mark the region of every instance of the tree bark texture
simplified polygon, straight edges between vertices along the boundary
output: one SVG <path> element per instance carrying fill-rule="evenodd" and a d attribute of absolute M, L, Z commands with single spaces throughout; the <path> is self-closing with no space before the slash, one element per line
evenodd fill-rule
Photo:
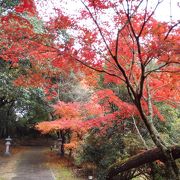
<path fill-rule="evenodd" d="M 147 163 L 151 163 L 157 160 L 159 160 L 165 162 L 166 160 L 166 158 L 163 152 L 158 148 L 153 148 L 155 149 L 148 150 L 144 152 L 134 156 L 133 157 L 128 159 L 127 161 L 122 163 L 123 162 L 116 163 L 109 168 L 108 173 L 106 179 L 107 180 L 112 180 L 112 178 L 120 173 L 121 173 L 128 170 L 135 168 L 137 168 L 142 165 Z M 174 146 L 172 147 L 167 147 L 171 150 L 173 158 L 176 159 L 180 158 L 180 146 Z"/>
<path fill-rule="evenodd" d="M 140 100 L 141 99 L 136 99 L 136 100 L 135 104 L 145 125 L 146 126 L 151 137 L 154 143 L 162 152 L 166 158 L 165 165 L 166 165 L 167 173 L 167 179 L 170 180 L 179 180 L 179 171 L 175 161 L 172 155 L 171 149 L 169 149 L 159 135 L 159 134 L 154 125 L 151 121 L 149 121 L 147 117 L 144 113 Z"/>

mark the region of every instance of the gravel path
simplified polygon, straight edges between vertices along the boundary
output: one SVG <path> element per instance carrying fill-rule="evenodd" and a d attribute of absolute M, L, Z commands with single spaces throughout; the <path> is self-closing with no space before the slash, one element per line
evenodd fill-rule
<path fill-rule="evenodd" d="M 11 158 L 12 157 L 9 157 L 5 159 L 1 162 L 0 167 L 0 180 L 55 180 L 55 178 L 52 171 L 46 166 L 46 158 L 44 154 L 44 148 L 40 148 L 34 147 L 36 148 L 29 148 L 27 151 L 23 152 L 16 156 Z"/>

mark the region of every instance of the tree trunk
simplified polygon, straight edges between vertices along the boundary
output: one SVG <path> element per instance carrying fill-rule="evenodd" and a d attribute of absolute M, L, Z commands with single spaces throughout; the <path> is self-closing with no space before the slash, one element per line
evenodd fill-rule
<path fill-rule="evenodd" d="M 60 130 L 61 143 L 60 150 L 60 155 L 63 156 L 64 156 L 65 152 L 64 149 L 65 139 L 65 135 L 63 131 L 64 130 Z"/>
<path fill-rule="evenodd" d="M 124 162 L 116 163 L 109 168 L 107 178 L 106 176 L 106 180 L 112 180 L 112 178 L 120 173 L 127 171 L 134 168 L 137 168 L 142 165 L 147 163 L 151 163 L 155 161 L 156 160 L 160 160 L 164 162 L 165 162 L 167 158 L 162 151 L 158 148 L 154 148 L 141 153 L 130 158 L 126 161 Z M 172 154 L 172 157 L 175 159 L 180 158 L 180 146 L 175 146 L 171 147 L 167 147 L 171 150 Z"/>
<path fill-rule="evenodd" d="M 170 180 L 179 180 L 179 171 L 174 159 L 172 155 L 171 149 L 168 148 L 160 137 L 157 130 L 156 129 L 153 123 L 149 121 L 147 117 L 144 113 L 140 102 L 140 100 L 139 98 L 137 102 L 136 100 L 136 104 L 135 104 L 139 111 L 141 117 L 144 123 L 147 128 L 150 135 L 154 143 L 162 152 L 166 158 L 166 160 L 165 162 L 168 173 L 167 174 L 167 179 Z"/>

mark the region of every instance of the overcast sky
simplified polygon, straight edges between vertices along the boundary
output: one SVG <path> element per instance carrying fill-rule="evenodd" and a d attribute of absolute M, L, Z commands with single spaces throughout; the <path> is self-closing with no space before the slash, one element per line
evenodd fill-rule
<path fill-rule="evenodd" d="M 171 11 L 172 19 L 175 20 L 180 20 L 180 0 L 164 0 L 160 6 L 158 8 L 155 15 L 156 15 L 156 18 L 162 21 L 169 21 L 170 19 L 170 13 Z M 52 18 L 55 14 L 54 10 L 53 9 L 54 7 L 59 9 L 60 5 L 58 0 L 40 0 L 42 1 L 36 0 L 38 3 L 43 2 L 44 9 L 43 7 L 43 9 L 38 6 L 37 7 L 40 12 L 40 16 L 46 21 L 48 21 L 51 16 Z M 70 11 L 73 11 L 78 9 L 80 5 L 80 3 L 76 3 L 79 1 L 77 0 L 64 0 L 65 4 L 67 4 L 68 8 L 72 10 Z M 157 0 L 150 0 L 149 2 L 153 3 L 157 2 Z M 170 7 L 170 3 L 171 1 L 171 5 Z M 179 7 L 178 5 L 179 3 Z"/>
<path fill-rule="evenodd" d="M 168 20 L 166 21 L 170 20 L 170 0 L 164 0 L 160 6 L 159 6 L 157 11 L 156 13 L 156 17 L 160 20 L 164 21 L 165 19 L 165 21 Z M 172 19 L 175 20 L 180 20 L 180 0 L 171 0 L 171 11 Z M 179 3 L 179 7 L 178 5 Z"/>

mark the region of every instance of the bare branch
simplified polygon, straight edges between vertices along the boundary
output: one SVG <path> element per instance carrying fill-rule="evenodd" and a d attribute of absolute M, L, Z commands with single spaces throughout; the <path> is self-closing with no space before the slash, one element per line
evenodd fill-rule
<path fill-rule="evenodd" d="M 139 130 L 136 124 L 136 120 L 135 120 L 134 116 L 132 116 L 133 122 L 136 130 L 141 140 L 146 148 L 147 149 L 149 149 L 146 143 Z"/>
<path fill-rule="evenodd" d="M 118 52 L 119 40 L 120 30 L 118 30 L 117 35 L 116 41 L 116 45 L 115 56 L 117 60 L 118 58 Z"/>
<path fill-rule="evenodd" d="M 165 41 L 168 37 L 170 33 L 174 28 L 180 24 L 180 21 L 177 22 L 177 23 L 172 26 L 171 26 L 169 30 L 164 38 Z"/>
<path fill-rule="evenodd" d="M 104 73 L 109 75 L 120 79 L 124 82 L 125 82 L 125 80 L 119 76 L 115 74 L 108 72 L 107 71 L 95 68 L 82 61 L 75 57 L 71 57 L 73 58 L 77 61 L 84 65 L 85 66 L 95 71 L 102 73 Z"/>
<path fill-rule="evenodd" d="M 146 77 L 153 72 L 160 72 L 160 68 L 161 69 L 165 67 L 171 63 L 169 61 L 167 62 L 166 63 L 162 65 L 157 68 L 153 69 L 149 71 L 145 72 L 145 77 Z M 164 72 L 164 71 L 163 70 L 163 72 Z"/>
<path fill-rule="evenodd" d="M 138 37 L 140 37 L 146 24 L 152 16 L 156 10 L 159 5 L 162 1 L 158 1 L 158 2 L 155 7 L 154 9 L 148 17 L 146 20 L 147 14 L 147 12 L 148 0 L 147 0 L 146 9 L 145 7 L 144 21 L 142 25 L 141 29 L 138 35 Z"/>
<path fill-rule="evenodd" d="M 96 25 L 102 38 L 104 43 L 105 43 L 105 45 L 109 52 L 112 57 L 114 57 L 114 56 L 110 48 L 107 43 L 105 38 L 99 25 L 97 21 L 94 17 L 91 11 L 87 5 L 81 0 L 82 3 L 88 11 L 92 19 Z"/>

